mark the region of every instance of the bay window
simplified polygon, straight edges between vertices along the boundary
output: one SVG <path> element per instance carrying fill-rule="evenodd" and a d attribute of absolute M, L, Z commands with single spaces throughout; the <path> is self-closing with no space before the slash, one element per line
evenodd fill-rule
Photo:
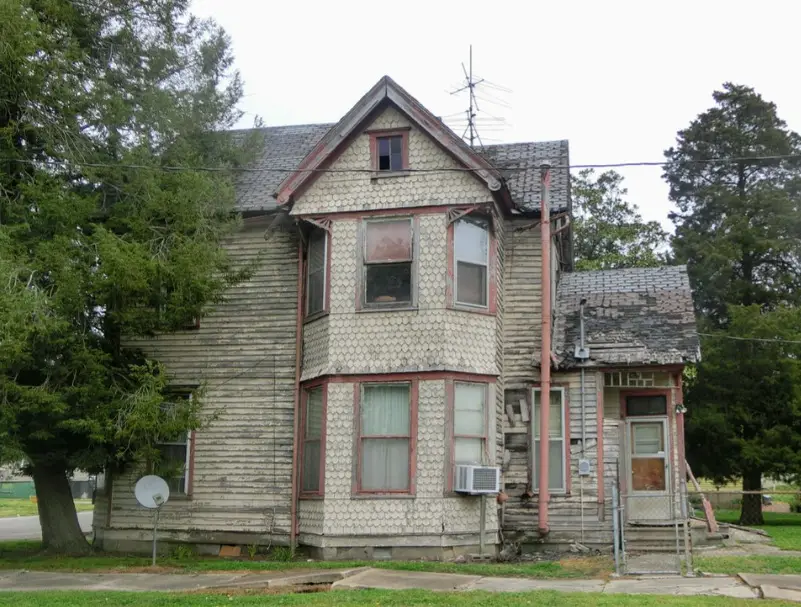
<path fill-rule="evenodd" d="M 455 464 L 484 464 L 484 454 L 486 446 L 486 418 L 487 384 L 454 382 L 453 426 L 453 458 Z"/>
<path fill-rule="evenodd" d="M 327 233 L 323 230 L 317 229 L 311 232 L 308 244 L 306 290 L 306 315 L 308 316 L 325 311 L 326 306 L 326 284 L 327 278 Z"/>
<path fill-rule="evenodd" d="M 399 305 L 408 306 L 412 304 L 413 260 L 413 237 L 412 222 L 410 218 L 392 219 L 384 220 L 369 220 L 364 223 L 364 247 L 363 302 L 366 307 L 390 307 Z"/>
<path fill-rule="evenodd" d="M 489 226 L 487 220 L 476 218 L 464 217 L 454 222 L 453 251 L 455 280 L 455 304 L 487 308 L 489 299 L 489 253 L 490 245 Z"/>
<path fill-rule="evenodd" d="M 324 465 L 323 438 L 323 421 L 325 412 L 324 401 L 324 386 L 320 386 L 304 391 L 301 414 L 301 494 L 323 494 L 322 482 Z"/>

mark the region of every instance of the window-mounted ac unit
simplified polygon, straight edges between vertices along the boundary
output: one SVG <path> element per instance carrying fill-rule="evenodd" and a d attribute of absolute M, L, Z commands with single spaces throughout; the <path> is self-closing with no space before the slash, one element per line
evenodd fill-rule
<path fill-rule="evenodd" d="M 496 467 L 492 467 L 471 465 L 456 465 L 456 469 L 454 489 L 456 492 L 476 495 L 487 494 L 497 494 L 500 489 L 500 468 Z"/>

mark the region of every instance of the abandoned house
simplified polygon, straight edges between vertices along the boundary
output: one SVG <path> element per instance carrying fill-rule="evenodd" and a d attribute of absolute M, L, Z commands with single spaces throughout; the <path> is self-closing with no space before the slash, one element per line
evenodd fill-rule
<path fill-rule="evenodd" d="M 473 149 L 389 77 L 382 78 L 338 123 L 263 128 L 264 149 L 254 169 L 237 178 L 237 205 L 244 224 L 226 246 L 243 263 L 259 258 L 258 270 L 188 331 L 139 340 L 135 343 L 165 363 L 177 390 L 205 386 L 204 403 L 218 414 L 211 424 L 163 446 L 162 459 L 173 462 L 170 501 L 161 508 L 159 535 L 165 542 L 194 544 L 210 553 L 225 545 L 297 545 L 316 558 L 445 558 L 467 552 L 496 551 L 502 539 L 526 543 L 612 545 L 611 487 L 629 496 L 628 521 L 659 524 L 677 517 L 675 494 L 684 477 L 682 368 L 700 355 L 689 285 L 684 267 L 573 272 L 568 141 L 505 144 Z M 135 501 L 133 486 L 142 471 L 133 465 L 128 473 L 109 476 L 98 494 L 94 522 L 97 543 L 107 550 L 149 549 L 153 514 Z"/>

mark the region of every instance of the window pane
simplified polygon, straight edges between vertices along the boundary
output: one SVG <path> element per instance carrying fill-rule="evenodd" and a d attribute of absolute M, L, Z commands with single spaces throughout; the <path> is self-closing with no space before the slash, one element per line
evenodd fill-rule
<path fill-rule="evenodd" d="M 409 490 L 409 452 L 410 444 L 409 439 L 364 439 L 362 443 L 361 482 L 361 489 L 369 491 L 392 490 Z"/>
<path fill-rule="evenodd" d="M 412 259 L 412 249 L 411 222 L 407 219 L 388 221 L 375 221 L 366 223 L 366 250 L 365 261 L 370 262 L 395 261 L 407 261 Z"/>
<path fill-rule="evenodd" d="M 454 462 L 461 464 L 482 464 L 483 446 L 484 440 L 479 438 L 455 438 L 454 443 Z"/>
<path fill-rule="evenodd" d="M 564 444 L 562 440 L 549 440 L 549 474 L 548 485 L 550 490 L 565 490 L 563 477 L 565 461 Z M 535 468 L 534 477 L 535 481 L 534 486 L 535 490 L 539 488 L 539 467 L 538 462 L 540 440 L 535 440 Z"/>
<path fill-rule="evenodd" d="M 552 389 L 550 399 L 549 437 L 554 438 L 561 438 L 563 435 L 563 426 L 562 391 L 557 389 Z M 539 437 L 540 429 L 540 390 L 533 390 L 534 400 L 534 405 L 535 435 Z"/>
<path fill-rule="evenodd" d="M 632 454 L 637 455 L 650 455 L 665 451 L 663 431 L 663 424 L 661 423 L 636 423 L 631 425 L 631 432 L 633 436 L 632 445 Z"/>
<path fill-rule="evenodd" d="M 361 436 L 392 435 L 410 435 L 410 389 L 408 385 L 369 385 L 363 387 L 363 397 L 361 409 Z"/>
<path fill-rule="evenodd" d="M 667 403 L 666 396 L 662 395 L 656 395 L 654 396 L 630 396 L 626 398 L 626 412 L 628 416 L 659 415 L 667 415 Z"/>
<path fill-rule="evenodd" d="M 170 489 L 171 493 L 181 494 L 185 494 L 185 480 L 187 449 L 186 443 L 182 444 L 160 444 L 158 447 L 160 454 L 160 458 L 154 472 L 166 480 Z"/>
<path fill-rule="evenodd" d="M 390 170 L 394 171 L 398 171 L 403 170 L 403 161 L 401 153 L 395 153 L 393 152 L 390 159 Z"/>
<path fill-rule="evenodd" d="M 365 280 L 365 302 L 372 303 L 411 302 L 411 263 L 399 263 L 384 265 L 366 265 Z"/>
<path fill-rule="evenodd" d="M 315 492 L 319 491 L 321 452 L 321 443 L 318 439 L 313 441 L 308 441 L 303 444 L 303 455 L 301 487 L 303 492 Z"/>
<path fill-rule="evenodd" d="M 486 386 L 481 384 L 458 383 L 454 383 L 454 434 L 459 435 L 478 435 L 483 436 L 485 431 L 485 406 Z"/>
<path fill-rule="evenodd" d="M 402 150 L 402 136 L 393 136 L 389 138 L 390 142 L 390 148 L 392 154 L 400 154 Z"/>
<path fill-rule="evenodd" d="M 390 156 L 390 138 L 385 137 L 381 137 L 377 138 L 378 148 L 378 152 L 379 156 Z"/>
<path fill-rule="evenodd" d="M 488 260 L 489 240 L 489 235 L 486 222 L 477 220 L 459 219 L 454 226 L 454 239 L 455 259 L 462 261 L 467 261 L 476 264 L 486 265 Z"/>
<path fill-rule="evenodd" d="M 487 267 L 463 262 L 457 262 L 457 274 L 456 281 L 457 285 L 456 294 L 456 302 L 473 305 L 482 306 L 487 306 Z"/>
<path fill-rule="evenodd" d="M 305 427 L 304 439 L 319 439 L 322 435 L 323 392 L 323 388 L 316 388 L 307 392 Z"/>

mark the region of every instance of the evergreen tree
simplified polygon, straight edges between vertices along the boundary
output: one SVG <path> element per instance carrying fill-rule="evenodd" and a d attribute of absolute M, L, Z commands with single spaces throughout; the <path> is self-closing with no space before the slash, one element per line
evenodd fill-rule
<path fill-rule="evenodd" d="M 585 169 L 571 177 L 571 190 L 574 213 L 574 252 L 577 270 L 591 270 L 657 266 L 667 263 L 667 234 L 657 221 L 644 221 L 636 205 L 626 200 L 627 191 L 623 186 L 623 177 L 615 171 L 605 171 L 596 177 L 593 169 Z"/>
<path fill-rule="evenodd" d="M 687 263 L 702 332 L 714 332 L 724 336 L 787 339 L 797 335 L 790 321 L 801 298 L 801 138 L 778 117 L 776 106 L 746 86 L 727 84 L 713 95 L 716 104 L 678 133 L 676 146 L 667 150 L 665 176 L 678 211 L 671 216 L 677 230 L 672 245 L 678 261 Z M 731 340 L 719 336 L 703 340 L 703 359 L 688 390 L 688 453 L 692 463 L 704 473 L 720 479 L 742 477 L 744 490 L 760 491 L 763 474 L 801 473 L 801 461 L 788 455 L 801 444 L 801 421 L 798 406 L 796 355 L 777 343 Z M 750 524 L 762 522 L 761 501 L 757 495 L 744 496 L 740 522 Z"/>
<path fill-rule="evenodd" d="M 232 266 L 220 243 L 233 227 L 233 189 L 229 173 L 168 168 L 229 167 L 243 160 L 249 148 L 223 133 L 239 119 L 240 79 L 233 69 L 229 39 L 214 22 L 194 19 L 188 12 L 189 0 L 6 0 L 0 4 L 0 245 L 4 255 L 0 267 L 0 312 L 12 314 L 0 320 L 0 457 L 25 457 L 36 486 L 45 548 L 78 553 L 89 549 L 79 529 L 66 475 L 76 468 L 94 470 L 123 465 L 138 456 L 154 454 L 153 445 L 163 437 L 201 424 L 200 399 L 169 407 L 165 374 L 158 362 L 125 346 L 125 338 L 184 329 L 206 306 L 219 300 L 227 287 L 242 277 Z"/>

